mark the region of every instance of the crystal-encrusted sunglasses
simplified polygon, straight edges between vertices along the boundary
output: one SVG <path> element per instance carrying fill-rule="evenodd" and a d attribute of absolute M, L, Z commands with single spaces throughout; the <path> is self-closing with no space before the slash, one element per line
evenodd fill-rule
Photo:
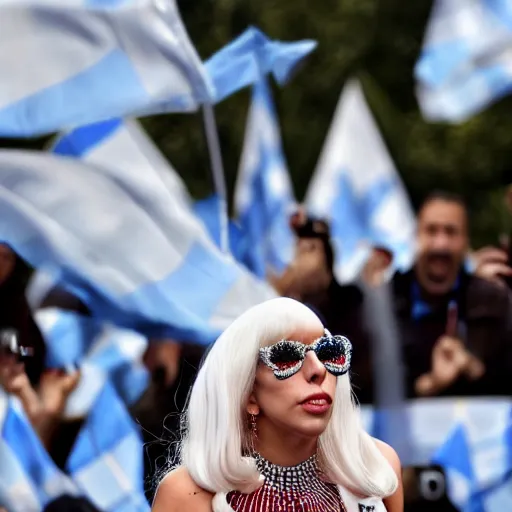
<path fill-rule="evenodd" d="M 261 361 L 273 371 L 277 379 L 282 380 L 292 376 L 300 370 L 306 357 L 307 352 L 314 351 L 317 357 L 325 367 L 328 372 L 336 376 L 340 376 L 348 372 L 350 366 L 352 351 L 352 346 L 350 341 L 345 337 L 337 335 L 333 336 L 325 329 L 325 334 L 309 346 L 298 341 L 282 340 L 270 346 L 261 348 L 259 352 Z"/>

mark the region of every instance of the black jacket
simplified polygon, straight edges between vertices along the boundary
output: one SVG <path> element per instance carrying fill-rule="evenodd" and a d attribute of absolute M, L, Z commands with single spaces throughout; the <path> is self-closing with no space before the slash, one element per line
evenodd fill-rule
<path fill-rule="evenodd" d="M 394 297 L 394 307 L 401 339 L 408 393 L 410 397 L 414 397 L 414 382 L 422 374 L 430 371 L 432 350 L 437 340 L 445 333 L 447 320 L 448 302 L 453 301 L 457 302 L 459 319 L 458 326 L 459 336 L 469 351 L 478 357 L 486 366 L 486 373 L 480 380 L 472 382 L 462 377 L 442 394 L 451 396 L 478 395 L 512 395 L 512 381 L 510 377 L 512 370 L 512 301 L 509 289 L 503 289 L 490 282 L 461 271 L 458 288 L 443 297 L 432 311 L 424 317 L 414 318 L 413 311 L 414 296 L 413 285 L 415 281 L 414 272 L 396 273 L 392 282 Z"/>

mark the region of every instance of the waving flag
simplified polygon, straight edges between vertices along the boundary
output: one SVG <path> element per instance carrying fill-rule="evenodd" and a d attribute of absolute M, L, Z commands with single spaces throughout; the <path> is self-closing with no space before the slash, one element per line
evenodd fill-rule
<path fill-rule="evenodd" d="M 465 510 L 465 507 L 469 504 L 474 486 L 474 471 L 469 442 L 464 427 L 461 425 L 456 428 L 434 456 L 433 462 L 444 467 L 451 485 L 449 492 L 450 500 L 461 510 Z"/>
<path fill-rule="evenodd" d="M 512 473 L 512 408 L 509 401 L 496 401 L 475 400 L 458 403 L 458 422 L 450 435 L 434 454 L 433 462 L 443 466 L 447 474 L 449 484 L 448 493 L 451 500 L 460 510 L 470 512 L 499 511 L 502 507 L 509 508 L 512 503 L 512 495 L 510 484 Z"/>
<path fill-rule="evenodd" d="M 407 266 L 412 258 L 415 224 L 414 215 L 406 193 L 365 100 L 360 84 L 355 79 L 346 85 L 339 101 L 329 133 L 307 194 L 306 203 L 312 214 L 329 219 L 336 253 L 335 272 L 341 282 L 352 281 L 357 277 L 372 245 L 381 245 L 393 251 L 395 265 L 399 267 Z"/>
<path fill-rule="evenodd" d="M 275 296 L 270 286 L 257 280 L 235 263 L 233 259 L 220 253 L 197 218 L 162 188 L 152 189 L 145 198 L 143 183 L 136 189 L 130 188 L 128 178 L 121 185 L 112 178 L 113 168 L 105 168 L 53 155 L 5 150 L 0 153 L 0 236 L 36 268 L 55 269 L 55 282 L 63 283 L 89 307 L 95 317 L 107 320 L 150 337 L 171 337 L 179 340 L 209 343 L 235 318 L 252 305 Z M 151 215 L 139 205 L 150 203 L 150 197 L 155 201 Z M 144 170 L 140 169 L 139 175 L 144 178 Z"/>
<path fill-rule="evenodd" d="M 201 220 L 210 236 L 217 246 L 220 247 L 221 237 L 221 225 L 219 217 L 217 213 L 219 208 L 219 200 L 217 194 L 213 194 L 204 199 L 196 201 L 193 208 L 196 215 Z M 234 258 L 244 265 L 248 254 L 254 248 L 250 247 L 248 238 L 240 226 L 236 221 L 230 219 L 228 223 L 230 251 Z"/>
<path fill-rule="evenodd" d="M 160 112 L 196 111 L 201 103 L 213 101 L 215 93 L 199 58 L 186 32 L 174 0 L 125 0 L 121 2 L 77 0 L 53 0 L 30 0 L 19 2 L 0 0 L 0 68 L 5 70 L 0 88 L 0 136 L 32 136 L 122 116 Z"/>
<path fill-rule="evenodd" d="M 79 315 L 73 312 L 60 310 L 56 308 L 45 308 L 35 312 L 34 318 L 45 340 L 46 350 L 46 365 L 50 368 L 84 367 L 79 385 L 69 400 L 67 406 L 67 416 L 85 416 L 94 397 L 107 381 L 113 385 L 116 392 L 128 407 L 139 399 L 149 383 L 149 374 L 142 361 L 143 355 L 147 347 L 147 340 L 135 332 L 117 328 L 111 325 L 106 325 L 92 318 Z"/>
<path fill-rule="evenodd" d="M 418 83 L 417 93 L 420 106 L 424 116 L 431 121 L 461 122 L 512 91 L 512 0 L 436 0 L 427 29 L 423 49 L 415 69 L 415 76 Z"/>
<path fill-rule="evenodd" d="M 289 79 L 301 60 L 315 49 L 317 45 L 316 41 L 308 40 L 289 42 L 273 41 L 255 27 L 250 27 L 242 34 L 218 52 L 205 62 L 206 69 L 215 86 L 215 101 L 220 101 L 242 88 L 259 82 L 262 76 L 271 74 L 280 85 L 284 85 Z"/>
<path fill-rule="evenodd" d="M 253 88 L 252 102 L 248 117 L 243 151 L 235 191 L 235 208 L 241 228 L 251 249 L 247 254 L 244 262 L 258 277 L 265 278 L 270 272 L 281 273 L 292 258 L 294 243 L 294 237 L 289 225 L 289 217 L 295 204 L 293 190 L 282 148 L 279 126 L 274 107 L 270 89 L 263 77 Z"/>
<path fill-rule="evenodd" d="M 144 494 L 143 483 L 143 442 L 139 431 L 112 385 L 107 381 L 100 389 L 89 412 L 66 464 L 66 469 L 83 493 L 101 510 L 107 512 L 144 512 L 150 509 Z"/>
<path fill-rule="evenodd" d="M 176 229 L 173 225 L 177 220 L 176 215 L 184 216 L 191 209 L 192 203 L 185 186 L 180 177 L 138 123 L 134 120 L 112 120 L 78 128 L 60 136 L 53 145 L 52 152 L 62 156 L 74 157 L 88 163 L 102 166 L 103 175 L 117 184 L 130 194 L 131 198 L 165 231 Z"/>
<path fill-rule="evenodd" d="M 93 319 L 57 309 L 44 309 L 36 312 L 35 319 L 44 337 L 47 350 L 47 367 L 64 368 L 73 365 L 81 370 L 79 383 L 66 402 L 65 416 L 69 418 L 86 418 L 66 463 L 66 467 L 82 492 L 101 510 L 112 512 L 137 511 L 149 510 L 143 491 L 143 447 L 140 432 L 130 417 L 126 408 L 137 400 L 146 388 L 149 380 L 148 373 L 141 361 L 148 342 L 136 333 L 101 324 Z"/>
<path fill-rule="evenodd" d="M 46 451 L 25 415 L 21 403 L 14 397 L 9 398 L 0 387 L 0 504 L 10 512 L 21 512 L 40 511 L 50 502 L 62 494 L 79 495 L 79 490 L 71 479 L 58 469 Z"/>

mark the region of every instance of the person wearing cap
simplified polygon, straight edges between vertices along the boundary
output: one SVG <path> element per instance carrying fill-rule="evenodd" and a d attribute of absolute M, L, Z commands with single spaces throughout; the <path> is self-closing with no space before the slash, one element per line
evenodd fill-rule
<path fill-rule="evenodd" d="M 356 395 L 361 403 L 371 403 L 372 398 L 371 379 L 371 367 L 369 355 L 369 336 L 363 322 L 363 294 L 357 285 L 340 285 L 334 275 L 334 253 L 332 245 L 329 225 L 325 220 L 309 216 L 303 209 L 299 209 L 290 219 L 290 224 L 296 236 L 296 246 L 294 259 L 280 277 L 271 278 L 271 282 L 280 295 L 290 297 L 302 302 L 311 308 L 320 318 L 328 330 L 334 335 L 342 335 L 349 338 L 354 346 L 352 378 Z"/>

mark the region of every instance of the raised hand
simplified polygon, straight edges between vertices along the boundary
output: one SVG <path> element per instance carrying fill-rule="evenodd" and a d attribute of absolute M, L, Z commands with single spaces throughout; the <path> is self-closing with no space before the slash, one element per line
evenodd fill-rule
<path fill-rule="evenodd" d="M 67 399 L 71 393 L 77 386 L 80 379 L 80 373 L 77 371 L 70 373 L 63 370 L 52 369 L 44 372 L 41 378 L 38 389 L 40 397 L 44 407 L 45 413 L 50 416 L 60 417 L 65 409 Z"/>
<path fill-rule="evenodd" d="M 432 353 L 432 368 L 430 372 L 419 377 L 415 384 L 417 394 L 421 396 L 432 396 L 437 394 L 445 389 L 455 382 L 460 376 L 464 375 L 472 380 L 478 380 L 485 372 L 485 365 L 473 355 L 469 353 L 460 340 L 454 337 L 444 335 L 437 341 Z"/>

